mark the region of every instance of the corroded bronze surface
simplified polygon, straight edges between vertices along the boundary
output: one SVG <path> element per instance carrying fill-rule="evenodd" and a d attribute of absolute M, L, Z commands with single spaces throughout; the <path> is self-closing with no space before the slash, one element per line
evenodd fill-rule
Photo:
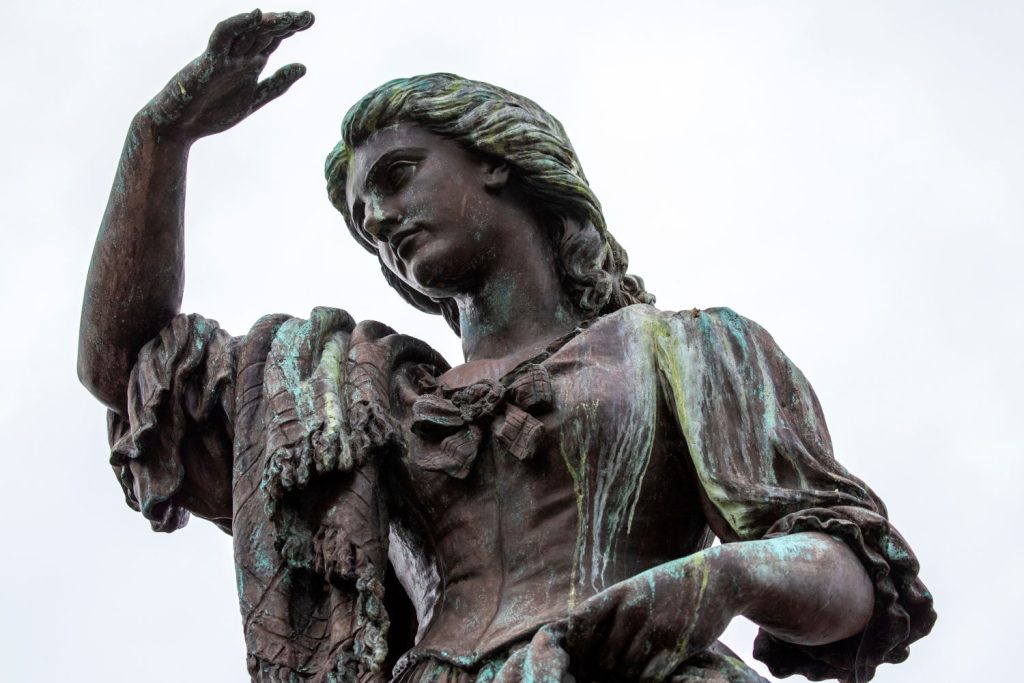
<path fill-rule="evenodd" d="M 132 123 L 93 257 L 83 309 L 78 373 L 109 410 L 112 461 L 129 503 L 161 531 L 177 530 L 195 513 L 232 534 L 250 672 L 253 681 L 431 680 L 763 681 L 717 640 L 733 616 L 744 615 L 762 626 L 754 651 L 776 673 L 865 682 L 882 662 L 898 662 L 934 622 L 931 597 L 917 577 L 917 561 L 871 490 L 836 461 L 820 406 L 807 380 L 761 327 L 727 309 L 660 312 L 610 233 L 565 132 L 552 116 L 526 97 L 445 73 L 385 83 L 351 108 L 326 166 L 329 196 L 359 243 L 378 257 L 387 282 L 419 309 L 442 314 L 462 339 L 465 362 L 453 368 L 426 344 L 373 321 L 357 322 L 339 309 L 317 308 L 306 319 L 270 315 L 236 338 L 201 316 L 181 314 L 184 188 L 188 151 L 198 138 L 226 130 L 286 91 L 305 69 L 291 64 L 262 82 L 258 77 L 278 43 L 313 23 L 310 13 L 254 13 L 222 21 L 204 52 L 143 108 Z"/>

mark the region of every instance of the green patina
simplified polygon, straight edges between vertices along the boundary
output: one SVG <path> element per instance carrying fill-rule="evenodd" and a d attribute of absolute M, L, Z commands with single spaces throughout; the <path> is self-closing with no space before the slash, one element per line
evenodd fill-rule
<path fill-rule="evenodd" d="M 702 613 L 705 607 L 704 597 L 710 578 L 710 571 L 705 553 L 698 553 L 670 564 L 685 563 L 689 567 L 701 572 L 701 580 L 698 595 L 692 606 L 693 616 L 687 621 L 688 627 L 682 633 L 675 650 L 675 657 L 667 663 L 666 669 L 663 673 L 663 677 L 667 677 L 671 670 L 689 654 L 690 644 L 694 627 L 701 622 Z"/>
<path fill-rule="evenodd" d="M 654 420 L 656 390 L 651 381 L 652 369 L 636 360 L 625 368 L 633 372 L 627 383 L 635 388 L 636 400 L 630 403 L 628 417 L 622 421 L 625 426 L 616 433 L 603 435 L 594 465 L 596 482 L 593 507 L 593 537 L 592 580 L 599 578 L 602 586 L 608 565 L 614 561 L 621 540 L 619 536 L 624 525 L 628 536 L 632 529 L 632 521 L 642 490 L 645 475 L 650 464 L 653 446 L 653 431 L 650 427 Z M 622 346 L 637 347 L 646 342 L 644 326 L 635 327 L 631 320 L 623 333 Z"/>
<path fill-rule="evenodd" d="M 658 363 L 661 375 L 673 397 L 677 423 L 691 453 L 691 459 L 709 499 L 727 522 L 734 528 L 742 528 L 742 521 L 747 509 L 743 502 L 733 500 L 718 482 L 714 473 L 708 470 L 702 452 L 705 446 L 702 436 L 703 425 L 698 420 L 706 412 L 705 399 L 700 387 L 695 385 L 706 370 L 703 355 L 698 353 L 688 357 L 678 353 L 678 349 L 702 349 L 701 340 L 691 340 L 686 333 L 687 325 L 677 317 L 654 319 L 649 320 L 649 333 L 658 351 Z M 686 314 L 696 321 L 696 325 L 701 337 L 706 340 L 715 338 L 715 328 L 711 315 L 697 310 Z"/>
<path fill-rule="evenodd" d="M 568 606 L 571 610 L 576 604 L 577 586 L 581 579 L 580 570 L 583 565 L 588 527 L 586 509 L 589 487 L 587 473 L 589 454 L 592 449 L 591 438 L 594 432 L 592 424 L 596 423 L 599 404 L 595 400 L 578 405 L 577 413 L 568 417 L 566 423 L 566 429 L 571 430 L 574 439 L 563 439 L 560 445 L 560 453 L 573 481 L 573 491 L 576 503 L 577 517 L 577 525 Z M 573 450 L 566 447 L 570 441 L 577 446 Z"/>
<path fill-rule="evenodd" d="M 283 386 L 274 388 L 284 388 L 291 392 L 298 410 L 305 407 L 304 394 L 302 389 L 304 384 L 300 364 L 304 349 L 308 345 L 313 328 L 313 320 L 300 320 L 296 319 L 288 321 L 282 325 L 274 341 L 274 346 L 280 350 L 278 366 L 283 374 Z"/>
<path fill-rule="evenodd" d="M 892 537 L 888 537 L 881 543 L 886 557 L 890 559 L 903 562 L 907 562 L 911 559 L 910 555 L 905 546 L 897 542 Z"/>

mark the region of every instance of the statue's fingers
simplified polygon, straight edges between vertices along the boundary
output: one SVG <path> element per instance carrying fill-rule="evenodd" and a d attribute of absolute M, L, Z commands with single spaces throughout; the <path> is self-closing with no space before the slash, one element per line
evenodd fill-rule
<path fill-rule="evenodd" d="M 286 490 L 292 490 L 295 486 L 295 471 L 293 465 L 288 462 L 283 462 L 281 465 L 280 479 L 282 487 Z"/>
<path fill-rule="evenodd" d="M 614 623 L 616 614 L 619 608 L 619 595 L 614 587 L 589 598 L 573 609 L 569 616 L 564 639 L 565 647 L 572 656 L 582 662 L 591 662 L 600 654 L 603 644 L 603 634 L 608 633 Z"/>
<path fill-rule="evenodd" d="M 358 345 L 368 342 L 377 342 L 387 336 L 397 334 L 394 329 L 382 323 L 371 320 L 365 320 L 358 323 L 353 330 L 351 335 L 349 344 L 350 352 L 350 359 L 355 358 Z"/>
<path fill-rule="evenodd" d="M 504 664 L 495 677 L 492 683 L 521 683 L 524 678 L 524 665 L 527 659 L 528 648 L 523 648 L 513 653 Z"/>
<path fill-rule="evenodd" d="M 562 646 L 564 635 L 564 625 L 547 625 L 541 628 L 531 641 L 525 667 L 529 679 L 535 683 L 566 683 L 573 679 L 569 673 L 570 657 Z"/>
<path fill-rule="evenodd" d="M 257 23 L 249 27 L 235 38 L 231 44 L 230 53 L 232 57 L 244 57 L 259 51 L 253 47 L 262 43 L 265 36 L 274 31 L 290 27 L 294 20 L 294 16 L 289 13 L 265 13 Z"/>
<path fill-rule="evenodd" d="M 574 642 L 578 636 L 585 635 L 590 632 L 609 619 L 616 609 L 616 601 L 605 591 L 590 598 L 579 605 L 570 613 L 567 629 L 567 638 L 570 643 Z"/>
<path fill-rule="evenodd" d="M 314 23 L 315 18 L 312 12 L 306 11 L 300 12 L 287 12 L 268 15 L 270 18 L 261 23 L 260 30 L 269 31 L 276 31 L 287 30 L 295 32 L 301 31 L 310 27 Z"/>
<path fill-rule="evenodd" d="M 641 680 L 667 680 L 671 674 L 682 664 L 683 659 L 678 652 L 667 650 L 661 650 L 652 655 L 644 655 L 649 658 L 642 669 L 632 677 Z M 642 655 L 633 654 L 635 661 L 642 662 Z"/>
<path fill-rule="evenodd" d="M 311 456 L 308 452 L 303 454 L 296 466 L 295 470 L 296 476 L 296 483 L 297 487 L 305 487 L 309 481 L 312 461 Z"/>
<path fill-rule="evenodd" d="M 258 36 L 249 47 L 245 56 L 252 57 L 257 56 L 268 57 L 280 44 L 284 38 L 294 34 L 294 31 L 288 30 L 283 30 L 280 32 L 274 33 L 270 32 L 264 33 Z"/>
<path fill-rule="evenodd" d="M 262 21 L 251 30 L 260 36 L 285 37 L 308 28 L 314 23 L 314 15 L 310 12 L 292 12 L 265 14 Z"/>
<path fill-rule="evenodd" d="M 258 38 L 258 33 L 255 28 L 236 37 L 232 42 L 228 53 L 233 57 L 243 57 L 249 53 L 253 45 Z"/>
<path fill-rule="evenodd" d="M 265 44 L 258 49 L 254 48 L 254 53 L 264 57 L 269 57 L 279 46 L 283 39 L 280 37 L 268 37 Z"/>
<path fill-rule="evenodd" d="M 282 42 L 295 34 L 308 28 L 313 24 L 314 18 L 311 12 L 293 13 L 287 16 L 285 20 L 276 21 L 269 25 L 260 27 L 259 34 L 247 48 L 246 56 L 269 56 Z"/>
<path fill-rule="evenodd" d="M 255 95 L 253 110 L 258 109 L 270 101 L 277 98 L 289 89 L 291 85 L 306 73 L 306 68 L 303 64 L 293 63 L 280 68 L 271 76 L 258 84 Z"/>
<path fill-rule="evenodd" d="M 219 23 L 215 28 L 211 36 L 208 46 L 208 52 L 223 56 L 229 52 L 235 39 L 261 24 L 263 14 L 258 8 L 249 13 L 233 16 Z"/>
<path fill-rule="evenodd" d="M 627 679 L 636 680 L 637 667 L 650 658 L 652 647 L 656 653 L 661 643 L 654 642 L 655 638 L 647 626 L 655 607 L 653 604 L 647 609 L 637 611 L 617 609 L 616 618 L 610 623 L 610 628 L 603 640 L 599 651 L 594 653 L 599 666 L 608 671 L 616 671 Z"/>
<path fill-rule="evenodd" d="M 262 36 L 260 40 L 255 41 L 249 50 L 249 56 L 254 56 L 258 55 L 267 57 L 276 50 L 282 41 L 307 28 L 311 23 L 302 25 L 296 24 L 289 27 L 267 32 Z"/>

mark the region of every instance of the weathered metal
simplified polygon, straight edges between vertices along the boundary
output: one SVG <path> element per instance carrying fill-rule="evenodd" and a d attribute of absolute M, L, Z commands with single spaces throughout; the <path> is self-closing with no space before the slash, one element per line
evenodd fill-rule
<path fill-rule="evenodd" d="M 612 235 L 559 122 L 527 98 L 448 73 L 384 83 L 351 109 L 326 167 L 329 195 L 358 241 L 379 258 L 387 281 L 416 307 L 443 315 L 462 338 L 466 362 L 453 368 L 423 342 L 336 309 L 316 308 L 307 319 L 270 315 L 236 338 L 205 317 L 181 314 L 184 180 L 189 147 L 200 137 L 225 130 L 284 92 L 305 70 L 292 64 L 262 83 L 258 77 L 277 44 L 314 21 L 309 13 L 262 14 L 258 11 L 220 23 L 203 55 L 182 71 L 135 117 L 96 245 L 83 308 L 79 369 L 85 385 L 110 408 L 111 460 L 129 502 L 160 531 L 174 531 L 194 513 L 232 533 L 250 673 L 254 681 L 339 681 L 395 678 L 405 681 L 764 680 L 716 640 L 733 617 L 744 614 L 763 627 L 754 651 L 776 673 L 865 682 L 880 663 L 902 661 L 910 643 L 928 632 L 935 618 L 916 560 L 871 489 L 836 462 L 820 405 L 806 379 L 761 327 L 727 309 L 660 312 Z"/>

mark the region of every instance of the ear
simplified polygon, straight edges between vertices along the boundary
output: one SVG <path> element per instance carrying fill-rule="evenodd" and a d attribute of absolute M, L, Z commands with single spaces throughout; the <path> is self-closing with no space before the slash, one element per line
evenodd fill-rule
<path fill-rule="evenodd" d="M 510 170 L 509 165 L 504 161 L 492 159 L 486 159 L 482 162 L 481 171 L 481 175 L 486 189 L 493 192 L 497 192 L 504 188 L 508 182 Z"/>

